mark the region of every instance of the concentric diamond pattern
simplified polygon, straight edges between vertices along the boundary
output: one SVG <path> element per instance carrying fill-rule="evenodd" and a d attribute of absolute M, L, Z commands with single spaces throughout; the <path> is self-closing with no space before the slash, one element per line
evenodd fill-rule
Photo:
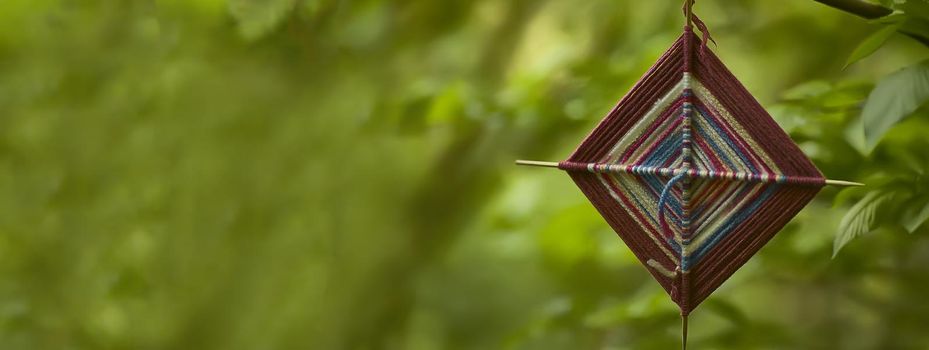
<path fill-rule="evenodd" d="M 688 50 L 696 36 L 686 31 L 598 126 L 569 159 L 561 164 L 613 228 L 686 314 L 701 302 L 754 254 L 814 197 L 824 182 L 822 175 L 710 50 Z M 692 62 L 685 61 L 684 55 L 692 55 Z"/>

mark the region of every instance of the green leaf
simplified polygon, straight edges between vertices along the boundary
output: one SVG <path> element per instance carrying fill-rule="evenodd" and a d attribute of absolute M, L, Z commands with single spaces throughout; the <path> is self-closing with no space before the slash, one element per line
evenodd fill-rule
<path fill-rule="evenodd" d="M 820 100 L 822 107 L 843 109 L 848 108 L 858 108 L 867 97 L 868 93 L 873 89 L 873 84 L 864 82 L 846 82 L 837 84 L 834 88 L 822 96 Z"/>
<path fill-rule="evenodd" d="M 277 29 L 295 7 L 296 0 L 229 0 L 229 12 L 236 22 L 240 33 L 246 40 L 257 40 Z"/>
<path fill-rule="evenodd" d="M 783 93 L 783 99 L 790 101 L 801 101 L 819 97 L 831 91 L 833 88 L 832 84 L 824 80 L 815 80 L 800 84 L 789 89 Z"/>
<path fill-rule="evenodd" d="M 833 258 L 835 258 L 840 250 L 852 240 L 871 231 L 875 218 L 878 207 L 885 201 L 892 197 L 892 193 L 883 193 L 876 191 L 869 193 L 851 208 L 841 220 L 837 234 L 834 241 L 834 245 Z"/>
<path fill-rule="evenodd" d="M 875 19 L 869 20 L 870 23 L 881 24 L 889 25 L 890 24 L 900 23 L 904 21 L 909 18 L 906 14 L 899 12 L 895 12 L 891 14 L 883 17 L 880 17 Z"/>
<path fill-rule="evenodd" d="M 853 199 L 859 197 L 866 192 L 867 188 L 865 187 L 847 187 L 840 190 L 835 196 L 833 200 L 832 208 L 837 209 L 846 206 L 853 201 Z"/>
<path fill-rule="evenodd" d="M 902 223 L 903 227 L 910 233 L 914 232 L 929 219 L 929 202 L 925 202 L 922 206 L 911 205 L 903 212 Z"/>
<path fill-rule="evenodd" d="M 855 120 L 848 125 L 844 131 L 844 137 L 847 143 L 861 154 L 867 154 L 870 152 L 871 148 L 866 145 L 863 123 L 860 119 Z"/>
<path fill-rule="evenodd" d="M 929 59 L 905 68 L 881 79 L 870 94 L 864 106 L 861 119 L 863 123 L 866 149 L 870 151 L 887 131 L 898 122 L 918 109 L 929 97 Z"/>
<path fill-rule="evenodd" d="M 900 25 L 889 25 L 891 26 L 886 26 L 869 36 L 857 46 L 847 60 L 844 69 L 864 58 L 869 56 L 875 52 L 886 43 L 887 40 L 899 29 Z"/>

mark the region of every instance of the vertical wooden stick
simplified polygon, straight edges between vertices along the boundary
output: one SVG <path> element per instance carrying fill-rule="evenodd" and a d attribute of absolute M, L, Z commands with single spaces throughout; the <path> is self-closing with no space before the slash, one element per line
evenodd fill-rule
<path fill-rule="evenodd" d="M 687 349 L 688 329 L 688 315 L 682 315 L 682 349 L 685 350 Z"/>

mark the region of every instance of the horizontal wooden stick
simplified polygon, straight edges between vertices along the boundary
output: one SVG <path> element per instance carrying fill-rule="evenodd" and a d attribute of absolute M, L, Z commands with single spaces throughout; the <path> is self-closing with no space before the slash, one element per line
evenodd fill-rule
<path fill-rule="evenodd" d="M 826 179 L 825 182 L 828 185 L 844 187 L 859 186 L 865 186 L 865 184 L 861 183 L 848 181 L 840 180 Z"/>
<path fill-rule="evenodd" d="M 516 160 L 516 165 L 530 166 L 539 167 L 558 168 L 560 163 L 556 162 L 538 161 L 527 160 Z M 836 186 L 840 186 L 844 187 L 849 186 L 864 186 L 864 184 L 860 183 L 841 180 L 836 180 L 828 179 L 824 181 L 827 185 Z"/>
<path fill-rule="evenodd" d="M 558 168 L 559 164 L 558 162 L 537 161 L 527 160 L 516 160 L 516 164 L 519 165 L 541 167 Z"/>

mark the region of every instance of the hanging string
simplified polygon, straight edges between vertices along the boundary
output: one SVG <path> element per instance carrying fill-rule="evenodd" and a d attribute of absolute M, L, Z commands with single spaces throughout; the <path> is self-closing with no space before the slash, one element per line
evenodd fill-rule
<path fill-rule="evenodd" d="M 693 15 L 692 8 L 695 3 L 695 0 L 685 0 L 683 9 L 686 21 L 686 26 L 691 26 L 693 22 Z"/>
<path fill-rule="evenodd" d="M 708 42 L 713 42 L 714 45 L 718 45 L 712 37 L 706 25 L 693 11 L 693 6 L 697 0 L 684 0 L 683 10 L 686 21 L 685 30 L 695 26 L 702 33 L 702 41 L 699 53 L 704 54 L 707 46 Z"/>

